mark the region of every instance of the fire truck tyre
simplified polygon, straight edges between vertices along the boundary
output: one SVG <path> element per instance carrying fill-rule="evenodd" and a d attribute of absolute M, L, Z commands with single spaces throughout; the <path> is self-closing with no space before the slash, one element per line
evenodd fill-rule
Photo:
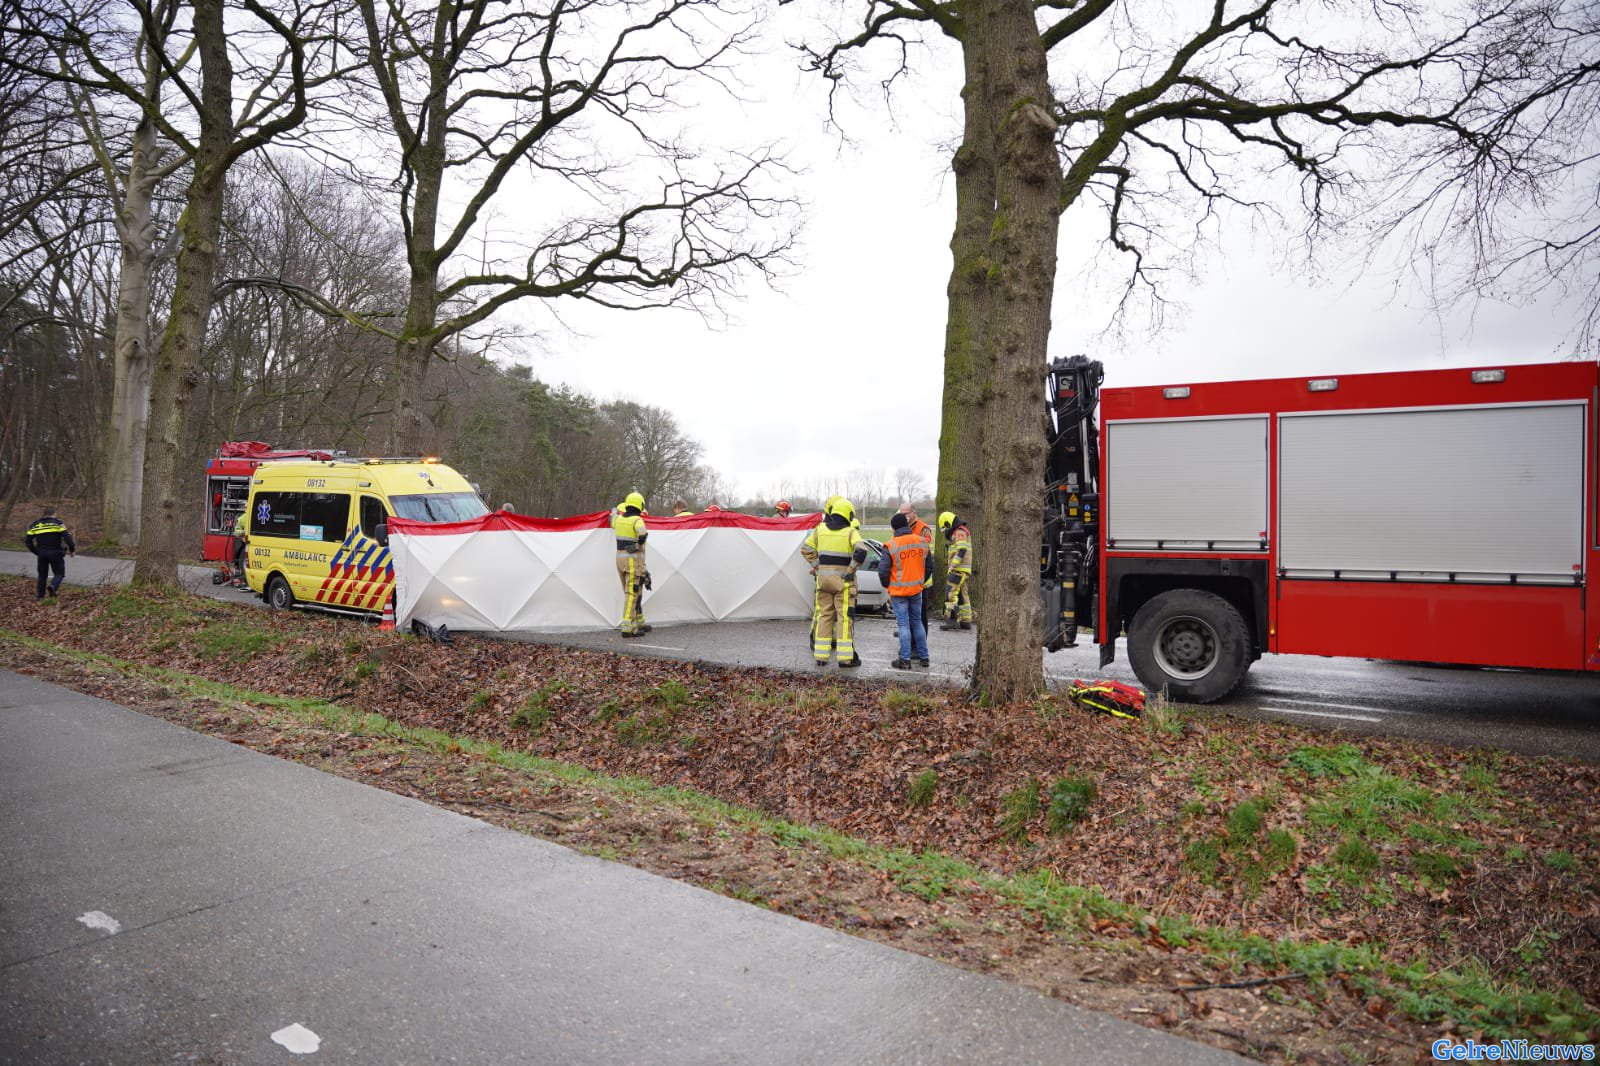
<path fill-rule="evenodd" d="M 293 607 L 296 601 L 287 581 L 280 575 L 273 575 L 268 581 L 264 598 L 269 608 L 282 610 Z"/>
<path fill-rule="evenodd" d="M 1176 589 L 1157 595 L 1140 608 L 1129 627 L 1129 661 L 1140 680 L 1152 693 L 1165 689 L 1172 700 L 1206 704 L 1228 695 L 1243 677 L 1250 662 L 1251 643 L 1243 618 L 1231 604 L 1213 593 L 1194 589 Z"/>

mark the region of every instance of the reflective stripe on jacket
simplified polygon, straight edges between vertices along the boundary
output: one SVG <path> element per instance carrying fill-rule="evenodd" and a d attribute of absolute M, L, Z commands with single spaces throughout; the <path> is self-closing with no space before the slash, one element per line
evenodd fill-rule
<path fill-rule="evenodd" d="M 952 531 L 949 535 L 948 569 L 960 573 L 971 573 L 973 564 L 973 550 L 969 531 L 963 526 Z"/>
<path fill-rule="evenodd" d="M 926 542 L 915 532 L 908 532 L 894 538 L 885 544 L 886 556 L 889 560 L 889 579 L 884 583 L 890 595 L 902 597 L 915 595 L 922 590 L 928 569 L 926 564 L 928 549 Z M 880 577 L 884 568 L 880 565 Z"/>
<path fill-rule="evenodd" d="M 25 544 L 28 550 L 34 554 L 70 551 L 75 552 L 75 543 L 65 524 L 55 517 L 42 517 L 25 532 Z"/>
<path fill-rule="evenodd" d="M 612 517 L 612 527 L 615 535 L 617 551 L 632 554 L 642 551 L 647 529 L 641 516 L 614 513 Z"/>
<path fill-rule="evenodd" d="M 848 571 L 865 559 L 865 551 L 859 531 L 849 526 L 836 530 L 828 528 L 825 522 L 814 528 L 802 545 L 801 552 L 808 563 L 822 570 Z"/>

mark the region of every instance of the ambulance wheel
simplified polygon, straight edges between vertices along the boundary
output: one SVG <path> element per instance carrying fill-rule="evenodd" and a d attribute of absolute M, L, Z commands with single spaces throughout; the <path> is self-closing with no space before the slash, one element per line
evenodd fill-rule
<path fill-rule="evenodd" d="M 1223 698 L 1237 686 L 1251 662 L 1251 640 L 1243 618 L 1234 606 L 1215 593 L 1194 589 L 1174 589 L 1155 596 L 1141 607 L 1130 624 L 1128 651 L 1131 665 L 1142 683 L 1152 692 L 1166 691 L 1169 697 L 1182 702 L 1207 703 Z"/>
<path fill-rule="evenodd" d="M 264 598 L 268 607 L 274 609 L 285 610 L 293 607 L 296 601 L 287 581 L 280 575 L 273 575 L 269 580 L 266 587 Z"/>

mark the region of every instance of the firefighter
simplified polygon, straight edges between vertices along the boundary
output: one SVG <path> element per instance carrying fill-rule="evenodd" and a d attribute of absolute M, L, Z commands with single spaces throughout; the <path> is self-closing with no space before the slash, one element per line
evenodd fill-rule
<path fill-rule="evenodd" d="M 624 638 L 641 636 L 652 629 L 645 622 L 642 609 L 642 594 L 650 585 L 650 577 L 646 563 L 645 544 L 648 532 L 642 517 L 646 502 L 639 492 L 631 492 L 612 514 L 612 526 L 616 541 L 617 568 L 624 593 L 624 611 L 618 630 Z"/>
<path fill-rule="evenodd" d="M 792 510 L 792 504 L 787 500 L 779 500 L 775 506 L 775 516 L 783 518 L 790 517 Z"/>
<path fill-rule="evenodd" d="M 854 508 L 846 498 L 834 496 L 825 505 L 823 521 L 805 539 L 800 550 L 816 579 L 812 635 L 813 656 L 817 667 L 826 667 L 832 650 L 840 668 L 856 667 L 861 661 L 854 651 L 849 594 L 857 570 L 868 555 L 859 533 L 851 524 Z"/>
<path fill-rule="evenodd" d="M 945 608 L 946 619 L 940 626 L 941 630 L 971 629 L 973 620 L 969 586 L 972 573 L 973 555 L 970 531 L 965 521 L 949 510 L 940 514 L 938 522 L 940 531 L 945 534 L 947 545 L 947 592 Z"/>
<path fill-rule="evenodd" d="M 75 556 L 76 546 L 70 530 L 57 518 L 55 507 L 46 507 L 41 517 L 25 533 L 26 548 L 37 557 L 37 599 L 43 601 L 48 596 L 55 597 L 65 575 L 65 556 Z"/>

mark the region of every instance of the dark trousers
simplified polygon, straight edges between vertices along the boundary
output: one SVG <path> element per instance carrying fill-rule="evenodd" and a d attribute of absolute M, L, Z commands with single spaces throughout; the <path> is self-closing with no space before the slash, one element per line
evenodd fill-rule
<path fill-rule="evenodd" d="M 37 559 L 37 597 L 42 600 L 46 595 L 47 589 L 53 595 L 64 579 L 65 567 L 65 554 L 58 552 L 49 553 L 39 553 Z M 53 580 L 47 580 L 53 572 Z"/>

